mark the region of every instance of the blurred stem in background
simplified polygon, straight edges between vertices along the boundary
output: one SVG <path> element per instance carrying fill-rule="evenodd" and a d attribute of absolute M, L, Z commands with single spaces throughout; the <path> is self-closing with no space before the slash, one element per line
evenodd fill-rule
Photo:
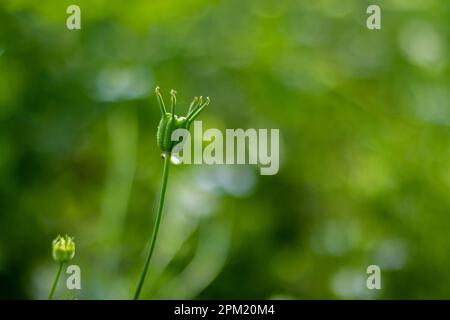
<path fill-rule="evenodd" d="M 169 169 L 171 158 L 171 154 L 172 153 L 168 152 L 163 153 L 164 162 L 162 183 L 160 196 L 156 219 L 152 236 L 151 241 L 149 252 L 139 281 L 138 286 L 135 293 L 134 298 L 136 300 L 138 299 L 147 273 L 149 264 L 153 253 L 160 224 L 161 220 L 164 203 L 165 195 L 167 186 Z"/>
<path fill-rule="evenodd" d="M 193 299 L 199 295 L 209 285 L 213 282 L 223 269 L 230 248 L 232 229 L 232 223 L 222 216 L 209 219 L 202 219 L 201 223 L 195 225 L 198 232 L 198 238 L 196 249 L 191 260 L 182 271 L 171 279 L 169 278 L 165 284 L 155 296 L 155 299 Z M 233 212 L 238 209 L 231 204 L 228 209 Z"/>
<path fill-rule="evenodd" d="M 138 124 L 136 116 L 132 111 L 122 108 L 118 108 L 109 114 L 107 119 L 110 155 L 108 174 L 102 201 L 101 214 L 101 224 L 103 231 L 98 233 L 102 236 L 102 241 L 106 242 L 104 246 L 106 249 L 105 256 L 108 260 L 108 268 L 117 272 L 119 260 L 122 255 L 121 237 L 127 213 L 129 200 L 131 192 L 136 169 L 136 163 L 138 132 Z"/>

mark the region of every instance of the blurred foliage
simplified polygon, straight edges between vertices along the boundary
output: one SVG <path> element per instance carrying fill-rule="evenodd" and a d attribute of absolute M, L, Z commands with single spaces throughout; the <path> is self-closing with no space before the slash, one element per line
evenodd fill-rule
<path fill-rule="evenodd" d="M 173 166 L 161 232 L 142 297 L 148 298 L 448 298 L 450 293 L 450 237 L 450 118 L 449 37 L 450 1 L 442 0 L 339 1 L 213 0 L 137 0 L 129 1 L 107 0 L 1 0 L 0 5 L 0 298 L 46 298 L 56 267 L 51 258 L 51 240 L 59 233 L 74 235 L 78 247 L 74 261 L 82 270 L 82 291 L 66 291 L 62 280 L 56 296 L 82 299 L 131 298 L 141 270 L 153 222 L 163 165 L 154 139 L 160 115 L 152 89 L 158 84 L 166 94 L 172 87 L 178 90 L 179 104 L 186 107 L 194 95 L 209 95 L 213 102 L 201 116 L 205 126 L 221 128 L 281 128 L 281 171 L 276 176 L 260 176 L 258 168 L 250 166 Z M 372 291 L 365 289 L 366 267 L 375 263 L 382 268 L 382 291 Z M 368 4 L 380 4 L 382 11 L 382 30 L 372 32 L 365 27 Z M 81 6 L 82 30 L 66 30 L 66 7 L 72 3 Z"/>

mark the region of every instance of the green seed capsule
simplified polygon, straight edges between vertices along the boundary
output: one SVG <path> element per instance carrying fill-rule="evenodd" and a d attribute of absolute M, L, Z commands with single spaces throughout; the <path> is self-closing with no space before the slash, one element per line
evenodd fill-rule
<path fill-rule="evenodd" d="M 161 112 L 161 118 L 157 132 L 157 143 L 159 148 L 164 152 L 171 152 L 176 143 L 177 142 L 171 140 L 172 133 L 177 129 L 185 129 L 189 130 L 191 124 L 200 113 L 210 102 L 209 96 L 204 103 L 202 97 L 198 98 L 196 96 L 192 102 L 191 102 L 188 113 L 186 117 L 179 117 L 175 115 L 176 97 L 176 91 L 171 89 L 171 113 L 167 112 L 165 106 L 163 99 L 159 91 L 159 87 L 156 87 L 155 92 L 157 96 Z"/>

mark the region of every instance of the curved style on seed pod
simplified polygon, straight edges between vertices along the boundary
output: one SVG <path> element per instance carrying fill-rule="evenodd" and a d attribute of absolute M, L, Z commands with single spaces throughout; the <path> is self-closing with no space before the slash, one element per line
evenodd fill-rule
<path fill-rule="evenodd" d="M 151 240 L 150 248 L 139 281 L 134 297 L 135 301 L 139 298 L 148 269 L 149 264 L 153 253 L 161 220 L 168 179 L 169 165 L 170 165 L 172 149 L 174 148 L 176 142 L 171 140 L 172 133 L 178 129 L 184 129 L 188 130 L 195 119 L 210 102 L 209 96 L 204 102 L 201 96 L 199 98 L 195 97 L 191 103 L 187 115 L 184 117 L 175 115 L 176 99 L 176 91 L 172 89 L 170 93 L 171 97 L 171 113 L 167 112 L 163 98 L 159 91 L 159 87 L 156 87 L 155 92 L 159 105 L 161 113 L 161 119 L 158 126 L 157 133 L 157 146 L 161 149 L 164 161 L 162 184 L 156 218 Z"/>
<path fill-rule="evenodd" d="M 171 140 L 172 133 L 177 129 L 189 129 L 193 121 L 210 102 L 209 96 L 207 97 L 204 103 L 201 95 L 200 98 L 195 97 L 191 103 L 187 115 L 184 117 L 175 116 L 176 98 L 176 91 L 172 89 L 170 93 L 171 97 L 171 113 L 167 112 L 163 98 L 159 91 L 159 87 L 156 87 L 155 92 L 159 103 L 161 114 L 161 118 L 157 132 L 157 143 L 159 148 L 164 152 L 171 152 L 176 142 Z"/>

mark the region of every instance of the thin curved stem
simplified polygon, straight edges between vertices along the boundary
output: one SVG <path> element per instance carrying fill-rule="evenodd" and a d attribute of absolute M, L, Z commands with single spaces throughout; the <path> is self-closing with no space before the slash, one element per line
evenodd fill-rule
<path fill-rule="evenodd" d="M 50 292 L 48 298 L 48 300 L 52 300 L 57 284 L 60 277 L 61 273 L 64 263 L 62 262 L 61 262 L 58 267 L 58 270 L 55 278 Z"/>
<path fill-rule="evenodd" d="M 150 249 L 147 256 L 143 271 L 142 271 L 140 279 L 134 296 L 134 300 L 138 300 L 148 269 L 149 265 L 155 246 L 156 240 L 158 233 L 161 220 L 164 203 L 165 196 L 168 180 L 169 167 L 171 159 L 171 155 L 168 151 L 164 156 L 164 163 L 162 183 L 160 196 L 156 219 L 151 240 Z"/>

